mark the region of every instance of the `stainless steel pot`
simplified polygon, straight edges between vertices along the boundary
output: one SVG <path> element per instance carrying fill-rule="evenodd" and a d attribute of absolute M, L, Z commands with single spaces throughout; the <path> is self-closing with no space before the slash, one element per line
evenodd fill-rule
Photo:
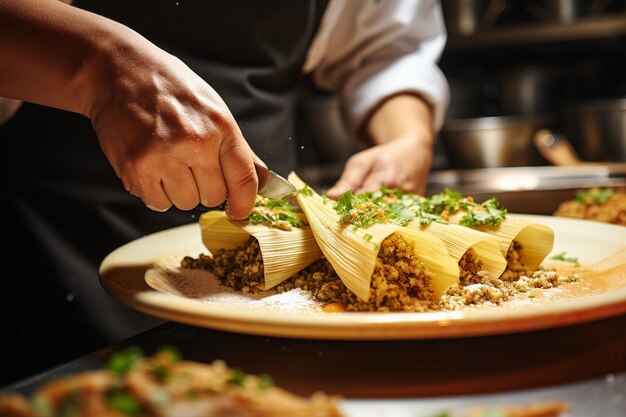
<path fill-rule="evenodd" d="M 626 97 L 617 99 L 573 103 L 565 107 L 563 122 L 563 132 L 571 141 L 583 160 L 590 161 L 601 161 L 626 162 Z"/>
<path fill-rule="evenodd" d="M 440 133 L 440 138 L 449 161 L 454 168 L 484 168 L 528 166 L 545 165 L 546 161 L 542 158 L 534 144 L 533 137 L 536 131 L 542 128 L 551 127 L 553 117 L 542 115 L 540 116 L 514 117 L 487 117 L 467 119 L 448 120 Z"/>

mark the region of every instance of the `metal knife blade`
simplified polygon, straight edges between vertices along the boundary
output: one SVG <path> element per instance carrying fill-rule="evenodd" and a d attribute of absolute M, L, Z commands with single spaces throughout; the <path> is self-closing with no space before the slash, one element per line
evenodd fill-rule
<path fill-rule="evenodd" d="M 258 190 L 258 194 L 271 199 L 283 199 L 296 194 L 296 188 L 286 179 L 265 167 L 255 162 L 255 167 L 259 181 Z"/>

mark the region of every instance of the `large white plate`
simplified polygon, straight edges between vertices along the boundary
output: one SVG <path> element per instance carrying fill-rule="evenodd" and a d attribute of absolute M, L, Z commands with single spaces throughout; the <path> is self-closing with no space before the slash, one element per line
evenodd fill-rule
<path fill-rule="evenodd" d="M 487 309 L 417 313 L 323 313 L 298 304 L 295 308 L 283 299 L 278 304 L 264 300 L 252 300 L 227 294 L 205 300 L 198 298 L 192 291 L 186 292 L 182 282 L 179 288 L 156 290 L 146 284 L 146 272 L 170 271 L 174 281 L 185 276 L 175 271 L 183 256 L 197 257 L 199 253 L 207 252 L 201 241 L 199 224 L 191 224 L 152 234 L 127 244 L 110 253 L 103 261 L 100 269 L 101 283 L 108 293 L 122 303 L 144 313 L 173 321 L 215 329 L 259 335 L 321 339 L 404 339 L 458 337 L 504 333 L 562 326 L 613 316 L 626 312 L 626 227 L 611 225 L 597 222 L 536 215 L 519 215 L 551 227 L 555 233 L 554 254 L 565 251 L 568 255 L 578 257 L 581 264 L 595 271 L 576 283 L 567 285 L 568 290 L 558 291 L 547 297 Z M 208 284 L 199 290 L 211 293 L 219 293 L 220 289 Z"/>

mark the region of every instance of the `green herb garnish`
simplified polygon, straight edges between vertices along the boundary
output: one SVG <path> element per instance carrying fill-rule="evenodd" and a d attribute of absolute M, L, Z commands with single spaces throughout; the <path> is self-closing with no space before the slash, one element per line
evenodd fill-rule
<path fill-rule="evenodd" d="M 161 366 L 156 366 L 152 371 L 153 376 L 154 375 L 155 379 L 161 383 L 164 383 L 169 376 L 169 372 L 165 367 Z"/>
<path fill-rule="evenodd" d="M 577 191 L 575 199 L 579 204 L 595 203 L 601 205 L 605 203 L 613 194 L 613 190 L 609 188 L 601 189 L 595 188 L 588 191 Z"/>
<path fill-rule="evenodd" d="M 261 390 L 266 390 L 273 386 L 274 384 L 272 377 L 268 374 L 261 374 L 259 378 L 259 385 L 258 385 Z"/>
<path fill-rule="evenodd" d="M 123 350 L 117 352 L 112 355 L 107 364 L 107 369 L 112 372 L 118 374 L 123 374 L 125 373 L 137 365 L 144 357 L 143 351 L 138 346 L 130 346 Z"/>
<path fill-rule="evenodd" d="M 161 347 L 157 350 L 157 354 L 160 354 L 167 355 L 172 362 L 177 362 L 181 360 L 182 360 L 182 354 L 179 349 L 173 346 L 167 345 Z"/>
<path fill-rule="evenodd" d="M 47 398 L 39 394 L 35 394 L 30 401 L 30 405 L 37 416 L 44 417 L 53 417 L 54 413 L 52 406 Z"/>
<path fill-rule="evenodd" d="M 557 254 L 556 254 L 549 259 L 556 260 L 557 260 L 570 263 L 577 263 L 579 258 L 575 257 L 568 257 L 566 256 L 566 252 L 561 252 Z"/>
<path fill-rule="evenodd" d="M 312 189 L 307 185 L 305 185 L 302 189 L 298 190 L 299 193 L 305 196 L 310 197 L 314 195 L 314 193 Z"/>
<path fill-rule="evenodd" d="M 243 387 L 245 383 L 246 374 L 242 369 L 238 368 L 237 368 L 235 369 L 234 369 L 231 377 L 228 381 L 230 384 L 238 386 Z"/>
<path fill-rule="evenodd" d="M 378 203 L 371 199 L 367 193 L 363 193 L 356 195 L 351 191 L 347 191 L 340 196 L 334 207 L 335 211 L 340 215 L 340 223 L 347 225 L 352 225 L 355 229 L 367 227 L 375 223 L 392 223 L 404 225 L 411 219 L 405 219 L 393 212 L 383 205 Z"/>
<path fill-rule="evenodd" d="M 139 415 L 141 411 L 141 406 L 138 400 L 129 393 L 125 391 L 119 390 L 113 390 L 106 393 L 106 399 L 109 406 L 114 409 L 130 417 L 134 417 Z"/>
<path fill-rule="evenodd" d="M 80 392 L 75 390 L 72 390 L 69 395 L 65 397 L 59 406 L 55 415 L 59 417 L 75 417 L 79 415 L 81 399 L 82 398 Z"/>
<path fill-rule="evenodd" d="M 381 186 L 381 190 L 366 193 L 371 200 L 384 207 L 405 223 L 414 220 L 425 226 L 433 222 L 444 223 L 449 223 L 448 218 L 460 211 L 466 212 L 459 220 L 460 225 L 474 227 L 484 225 L 498 226 L 506 217 L 507 211 L 502 207 L 496 198 L 491 198 L 480 204 L 476 203 L 471 197 L 466 197 L 456 191 L 446 188 L 441 193 L 435 194 L 428 198 L 411 193 L 405 193 L 398 189 L 389 189 Z"/>
<path fill-rule="evenodd" d="M 284 230 L 291 230 L 292 227 L 302 227 L 306 224 L 296 215 L 296 207 L 283 200 L 276 200 L 258 197 L 252 212 L 246 219 L 250 223 L 256 225 L 265 225 L 269 227 L 273 227 Z"/>
<path fill-rule="evenodd" d="M 479 205 L 472 206 L 472 208 L 467 210 L 467 214 L 461 218 L 459 222 L 461 225 L 475 227 L 475 226 L 486 225 L 497 226 L 506 218 L 507 210 L 501 207 L 499 202 L 494 196 Z"/>

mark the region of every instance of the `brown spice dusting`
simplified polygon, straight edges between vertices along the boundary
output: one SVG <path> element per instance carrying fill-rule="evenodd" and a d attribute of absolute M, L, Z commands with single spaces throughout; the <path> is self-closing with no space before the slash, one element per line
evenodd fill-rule
<path fill-rule="evenodd" d="M 507 254 L 508 268 L 501 277 L 494 277 L 484 270 L 474 251 L 470 250 L 459 260 L 460 280 L 449 289 L 439 302 L 435 303 L 431 285 L 431 276 L 424 264 L 415 256 L 413 244 L 404 239 L 398 234 L 393 234 L 382 242 L 372 277 L 369 301 L 362 301 L 346 287 L 325 258 L 318 260 L 273 289 L 277 293 L 283 293 L 297 288 L 311 292 L 315 300 L 325 305 L 342 305 L 346 311 L 407 312 L 418 312 L 444 310 L 456 310 L 470 306 L 497 305 L 513 299 L 534 296 L 534 291 L 553 288 L 563 283 L 575 281 L 579 278 L 575 275 L 565 277 L 552 270 L 541 268 L 535 271 L 529 270 L 523 262 L 523 246 L 514 240 Z M 182 267 L 208 270 L 214 274 L 222 284 L 245 294 L 262 292 L 259 287 L 263 282 L 263 266 L 261 253 L 257 240 L 251 237 L 244 245 L 235 249 L 217 251 L 213 257 L 201 254 L 198 258 L 185 257 L 181 263 Z"/>

